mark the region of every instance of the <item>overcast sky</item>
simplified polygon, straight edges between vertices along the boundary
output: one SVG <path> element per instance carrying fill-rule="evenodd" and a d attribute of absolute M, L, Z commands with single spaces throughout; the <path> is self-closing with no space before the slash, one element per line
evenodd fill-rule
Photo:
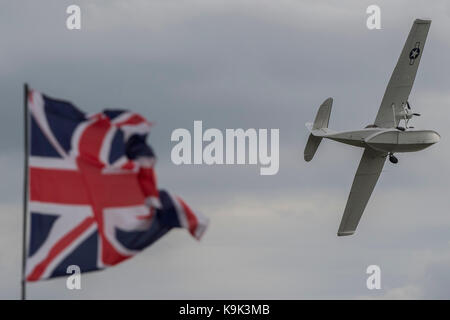
<path fill-rule="evenodd" d="M 271 1 L 267 0 L 113 1 L 0 1 L 0 111 L 0 298 L 19 298 L 20 288 L 22 165 L 22 86 L 25 81 L 32 87 L 49 95 L 69 100 L 85 111 L 92 112 L 107 108 L 125 108 L 139 112 L 156 124 L 149 139 L 158 157 L 157 170 L 160 185 L 182 196 L 192 207 L 201 211 L 210 218 L 210 227 L 199 243 L 183 230 L 174 230 L 134 258 L 108 270 L 82 275 L 82 291 L 68 291 L 62 278 L 28 285 L 29 298 L 97 299 L 104 298 L 168 299 L 313 298 L 450 298 L 450 141 L 450 76 L 449 59 L 450 1 Z M 336 129 L 359 129 L 373 122 L 387 83 L 415 18 L 431 18 L 432 23 L 415 83 L 409 100 L 415 111 L 423 115 L 413 120 L 415 127 L 437 130 L 443 139 L 438 144 L 422 152 L 398 155 L 398 165 L 387 162 L 355 235 L 338 239 L 336 234 L 362 150 L 330 141 L 323 141 L 311 163 L 303 162 L 303 149 L 308 135 L 304 123 L 313 120 L 318 107 L 328 96 L 335 98 L 329 127 Z M 280 128 L 280 170 L 276 176 L 260 176 L 258 166 L 175 166 L 170 159 L 170 133 L 177 128 L 193 129 L 193 120 L 203 120 L 203 128 Z M 82 30 L 69 32 L 65 26 L 67 6 L 74 3 L 81 7 Z M 366 289 L 366 267 L 372 264 L 380 265 L 382 273 L 382 290 Z M 381 9 L 381 30 L 367 30 L 366 7 L 377 3 Z"/>

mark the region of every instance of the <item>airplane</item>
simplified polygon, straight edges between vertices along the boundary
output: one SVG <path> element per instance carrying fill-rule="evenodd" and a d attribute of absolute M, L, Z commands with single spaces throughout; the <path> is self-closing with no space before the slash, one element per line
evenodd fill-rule
<path fill-rule="evenodd" d="M 412 118 L 421 115 L 412 111 L 408 98 L 414 82 L 431 22 L 431 20 L 416 19 L 414 22 L 386 89 L 374 123 L 361 130 L 337 132 L 328 128 L 329 121 L 333 99 L 328 97 L 319 108 L 314 122 L 305 124 L 310 133 L 304 152 L 304 161 L 311 161 L 319 145 L 323 138 L 358 147 L 364 148 L 363 154 L 356 172 L 351 189 L 337 235 L 342 236 L 348 236 L 354 234 L 371 195 L 377 182 L 387 157 L 394 164 L 398 163 L 398 159 L 393 155 L 396 153 L 420 151 L 440 141 L 440 135 L 434 130 L 416 130 L 408 124 Z"/>

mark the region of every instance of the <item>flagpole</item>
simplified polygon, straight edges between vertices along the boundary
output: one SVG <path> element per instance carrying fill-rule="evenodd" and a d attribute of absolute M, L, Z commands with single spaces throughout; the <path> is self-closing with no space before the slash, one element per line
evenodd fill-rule
<path fill-rule="evenodd" d="M 24 87 L 24 173 L 23 196 L 23 212 L 22 247 L 22 263 L 21 286 L 21 299 L 26 301 L 26 269 L 27 247 L 27 233 L 28 201 L 28 168 L 29 146 L 29 121 L 28 98 L 28 86 L 25 82 Z"/>

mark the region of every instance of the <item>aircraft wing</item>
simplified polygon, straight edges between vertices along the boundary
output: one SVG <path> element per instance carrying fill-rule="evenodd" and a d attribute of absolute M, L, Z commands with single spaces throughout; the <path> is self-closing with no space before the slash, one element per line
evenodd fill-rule
<path fill-rule="evenodd" d="M 400 119 L 399 113 L 403 111 L 403 106 L 407 101 L 413 85 L 429 29 L 432 20 L 424 20 L 416 19 L 414 22 L 392 75 L 385 92 L 374 124 L 380 127 L 388 128 L 397 127 Z"/>
<path fill-rule="evenodd" d="M 366 148 L 363 154 L 353 182 L 338 232 L 338 236 L 343 236 L 350 235 L 354 233 L 361 217 L 370 197 L 379 177 L 386 159 L 386 153 L 379 152 L 369 148 Z"/>

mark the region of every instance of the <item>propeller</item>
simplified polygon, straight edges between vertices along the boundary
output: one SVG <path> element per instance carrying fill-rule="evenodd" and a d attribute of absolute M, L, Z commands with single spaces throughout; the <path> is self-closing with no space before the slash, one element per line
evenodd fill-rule
<path fill-rule="evenodd" d="M 413 116 L 419 116 L 422 114 L 418 113 L 413 113 L 412 110 L 411 106 L 408 100 L 406 102 L 405 114 L 404 118 L 405 122 L 405 128 L 414 128 L 408 126 L 409 121 L 412 117 Z"/>
<path fill-rule="evenodd" d="M 407 108 L 410 110 L 412 110 L 410 105 L 409 101 L 406 101 Z M 412 115 L 416 116 L 420 116 L 422 114 L 418 113 L 412 113 Z"/>

